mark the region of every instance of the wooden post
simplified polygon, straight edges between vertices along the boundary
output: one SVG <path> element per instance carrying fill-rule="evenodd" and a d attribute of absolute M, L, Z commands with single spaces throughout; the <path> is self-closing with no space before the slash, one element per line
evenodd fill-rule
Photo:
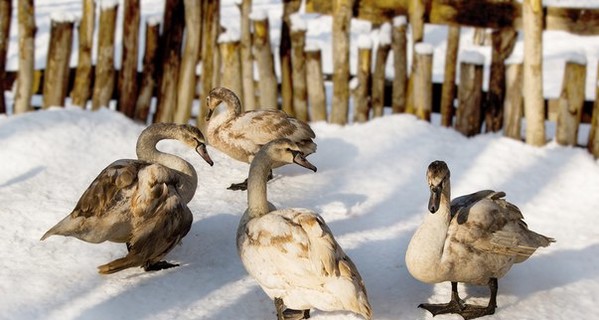
<path fill-rule="evenodd" d="M 582 115 L 582 110 L 585 98 L 586 68 L 586 57 L 582 56 L 572 61 L 567 61 L 564 76 L 562 90 L 559 100 L 559 107 L 557 121 L 556 140 L 559 144 L 573 146 L 577 145 L 578 129 Z"/>
<path fill-rule="evenodd" d="M 477 52 L 463 52 L 462 61 L 460 64 L 460 81 L 458 91 L 458 105 L 455 124 L 456 130 L 469 137 L 480 133 L 481 129 L 482 116 L 481 112 L 483 73 L 484 56 Z"/>
<path fill-rule="evenodd" d="M 193 101 L 196 96 L 196 85 L 197 81 L 196 68 L 199 58 L 201 46 L 201 30 L 202 26 L 201 22 L 202 16 L 200 1 L 190 0 L 184 0 L 185 32 L 185 41 L 179 73 L 177 99 L 174 116 L 174 122 L 183 124 L 188 122 L 191 116 L 191 112 Z M 235 75 L 239 78 L 239 72 Z"/>
<path fill-rule="evenodd" d="M 416 44 L 422 41 L 424 36 L 424 21 L 426 10 L 425 0 L 409 0 L 409 19 L 412 35 L 412 43 Z M 410 76 L 408 83 L 408 95 L 407 99 L 406 112 L 414 114 L 415 110 L 413 98 L 414 92 L 414 76 L 416 65 L 412 63 Z M 412 58 L 416 55 L 414 48 L 412 51 Z"/>
<path fill-rule="evenodd" d="M 430 117 L 432 110 L 432 75 L 433 47 L 429 44 L 420 42 L 420 43 L 415 44 L 414 70 L 413 79 L 414 86 L 413 105 L 415 109 L 416 116 L 420 119 L 430 121 Z"/>
<path fill-rule="evenodd" d="M 115 27 L 118 3 L 112 2 L 105 5 L 101 5 L 100 18 L 99 23 L 100 27 L 99 32 L 98 49 L 94 88 L 93 87 L 92 109 L 96 110 L 102 107 L 108 107 L 113 94 L 115 78 L 114 61 L 114 49 Z"/>
<path fill-rule="evenodd" d="M 392 113 L 401 113 L 405 112 L 407 91 L 407 81 L 408 77 L 407 72 L 407 38 L 406 34 L 407 30 L 407 18 L 404 16 L 399 16 L 393 19 L 392 41 L 393 40 L 391 44 L 393 53 L 394 74 L 392 88 Z"/>
<path fill-rule="evenodd" d="M 355 122 L 365 122 L 369 119 L 369 115 L 371 107 L 370 100 L 371 78 L 372 52 L 372 43 L 371 38 L 367 35 L 360 35 L 358 39 L 358 51 L 357 76 L 351 81 L 358 81 L 352 87 L 353 91 L 354 117 L 353 116 Z"/>
<path fill-rule="evenodd" d="M 221 71 L 221 81 L 220 85 L 228 88 L 234 92 L 238 96 L 242 96 L 242 78 L 239 76 L 242 71 L 240 57 L 240 42 L 238 38 L 228 33 L 220 34 L 218 41 L 222 58 Z"/>
<path fill-rule="evenodd" d="M 34 18 L 34 0 L 23 0 L 18 2 L 18 23 L 19 45 L 19 63 L 17 77 L 17 85 L 14 106 L 14 114 L 23 113 L 32 110 L 31 103 L 31 97 L 33 92 L 34 66 L 34 41 L 36 30 Z"/>
<path fill-rule="evenodd" d="M 293 99 L 293 106 L 295 117 L 302 121 L 309 121 L 307 102 L 306 72 L 304 51 L 305 49 L 305 39 L 307 28 L 304 21 L 296 14 L 295 14 L 290 17 L 291 21 L 291 26 L 292 60 L 292 77 Z"/>
<path fill-rule="evenodd" d="M 385 74 L 388 55 L 391 48 L 391 26 L 389 23 L 385 23 L 380 27 L 379 34 L 379 40 L 376 55 L 374 71 L 372 75 L 372 103 L 373 117 L 383 117 L 385 92 Z"/>
<path fill-rule="evenodd" d="M 485 118 L 486 128 L 486 132 L 496 132 L 502 129 L 503 123 L 503 103 L 505 96 L 505 61 L 511 54 L 516 42 L 518 33 L 512 28 L 496 29 L 491 33 L 492 45 L 492 58 L 490 70 L 490 76 L 488 94 L 487 94 L 484 108 L 486 113 Z"/>
<path fill-rule="evenodd" d="M 265 11 L 260 11 L 256 12 L 253 12 L 250 18 L 252 19 L 254 28 L 254 52 L 258 67 L 259 79 L 259 104 L 258 108 L 263 109 L 278 109 L 277 96 L 277 80 L 275 74 L 273 56 L 270 41 L 268 16 L 267 18 Z"/>
<path fill-rule="evenodd" d="M 175 112 L 177 105 L 177 97 L 179 73 L 179 69 L 181 62 L 181 48 L 185 23 L 185 10 L 183 0 L 166 0 L 165 5 L 162 33 L 160 39 L 161 54 L 160 69 L 158 83 L 158 95 L 157 113 L 154 120 L 157 122 L 173 122 Z"/>
<path fill-rule="evenodd" d="M 457 64 L 457 60 L 460 36 L 460 26 L 449 26 L 448 29 L 447 43 L 444 74 L 444 81 L 442 87 L 441 104 L 440 108 L 441 116 L 441 125 L 447 127 L 451 127 L 453 123 L 454 108 L 454 104 L 456 87 L 455 83 Z"/>
<path fill-rule="evenodd" d="M 282 110 L 290 115 L 294 115 L 293 98 L 294 95 L 293 90 L 292 69 L 291 56 L 291 49 L 290 26 L 291 25 L 290 16 L 299 10 L 302 0 L 283 0 L 283 11 L 281 31 L 281 37 L 279 49 L 281 80 L 281 90 Z"/>
<path fill-rule="evenodd" d="M 66 97 L 69 78 L 69 67 L 72 45 L 74 17 L 61 13 L 60 16 L 53 16 L 51 19 L 51 32 L 44 81 L 43 88 L 43 108 L 47 108 L 51 106 L 64 106 L 64 102 Z"/>
<path fill-rule="evenodd" d="M 147 121 L 150 110 L 151 102 L 156 85 L 156 72 L 160 24 L 157 19 L 149 19 L 146 23 L 145 50 L 143 61 L 143 67 L 141 84 L 136 104 L 135 119 L 145 122 Z"/>
<path fill-rule="evenodd" d="M 311 121 L 327 121 L 326 98 L 324 80 L 322 66 L 321 49 L 307 46 L 305 50 L 306 64 L 306 77 L 308 97 L 310 105 L 311 114 L 310 117 Z"/>
<path fill-rule="evenodd" d="M 251 26 L 249 17 L 250 11 L 251 13 L 252 0 L 242 0 L 239 5 L 241 18 L 241 33 L 240 46 L 241 50 L 240 54 L 242 73 L 242 79 L 243 94 L 241 98 L 244 110 L 252 110 L 256 109 L 254 78 L 254 62 L 252 51 L 252 45 Z"/>
<path fill-rule="evenodd" d="M 93 39 L 95 20 L 95 0 L 83 0 L 83 12 L 78 31 L 78 40 L 79 44 L 78 51 L 78 61 L 73 89 L 71 93 L 71 105 L 78 106 L 85 108 L 86 104 L 90 97 L 93 71 L 92 66 L 92 59 Z"/>
<path fill-rule="evenodd" d="M 140 13 L 140 0 L 125 0 L 123 10 L 124 14 L 123 18 L 122 47 L 121 68 L 119 73 L 118 86 L 118 110 L 130 118 L 134 118 L 136 100 L 138 95 L 137 74 L 139 37 Z"/>
<path fill-rule="evenodd" d="M 504 111 L 504 129 L 503 127 L 504 136 L 512 138 L 517 140 L 521 140 L 521 121 L 523 113 L 522 86 L 523 79 L 522 72 L 522 63 L 514 63 L 506 65 L 506 74 L 505 81 L 506 92 L 503 105 Z"/>
<path fill-rule="evenodd" d="M 9 40 L 12 10 L 12 0 L 0 0 L 0 79 L 6 79 L 6 62 Z M 0 114 L 6 113 L 6 105 L 4 93 L 5 91 L 4 85 L 0 85 Z"/>
<path fill-rule="evenodd" d="M 350 22 L 353 15 L 352 13 L 355 0 L 335 0 L 333 4 L 332 48 L 333 62 L 333 89 L 332 106 L 330 122 L 343 125 L 347 123 L 349 104 L 349 42 Z"/>
<path fill-rule="evenodd" d="M 588 148 L 589 152 L 593 155 L 595 159 L 599 158 L 599 62 L 597 65 L 597 77 L 595 83 L 595 98 L 593 106 L 592 118 L 588 141 Z"/>
<path fill-rule="evenodd" d="M 207 109 L 204 105 L 208 94 L 214 86 L 215 70 L 215 58 L 217 51 L 217 39 L 220 32 L 220 1 L 214 0 L 203 0 L 202 15 L 203 15 L 202 24 L 202 47 L 201 51 L 202 71 L 200 78 L 201 83 L 200 106 L 199 112 L 196 119 L 196 125 L 202 130 L 205 126 L 205 120 L 207 113 Z"/>
<path fill-rule="evenodd" d="M 522 7 L 522 13 L 524 40 L 523 84 L 524 110 L 526 121 L 526 142 L 531 145 L 540 146 L 545 145 L 545 110 L 543 94 L 542 63 L 542 40 L 543 18 L 543 10 L 541 0 L 523 0 Z"/>

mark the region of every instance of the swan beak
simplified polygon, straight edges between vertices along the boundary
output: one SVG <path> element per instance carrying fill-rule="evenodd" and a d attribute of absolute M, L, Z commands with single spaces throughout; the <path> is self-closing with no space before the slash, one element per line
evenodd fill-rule
<path fill-rule="evenodd" d="M 205 121 L 208 122 L 211 118 L 212 115 L 214 111 L 214 109 L 209 109 L 207 114 L 205 118 Z"/>
<path fill-rule="evenodd" d="M 428 208 L 430 212 L 434 214 L 438 211 L 440 205 L 441 193 L 441 188 L 439 187 L 431 187 L 430 192 L 430 196 L 428 204 Z"/>
<path fill-rule="evenodd" d="M 196 148 L 196 152 L 211 166 L 213 166 L 214 163 L 210 157 L 206 149 L 206 145 L 202 143 L 200 143 Z"/>
<path fill-rule="evenodd" d="M 307 160 L 301 152 L 296 152 L 298 151 L 294 152 L 294 163 L 311 170 L 315 172 L 317 171 L 317 168 Z"/>

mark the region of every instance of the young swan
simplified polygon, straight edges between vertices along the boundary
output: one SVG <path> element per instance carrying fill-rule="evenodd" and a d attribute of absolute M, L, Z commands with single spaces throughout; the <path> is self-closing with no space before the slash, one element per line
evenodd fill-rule
<path fill-rule="evenodd" d="M 83 194 L 72 212 L 43 235 L 41 241 L 52 235 L 72 236 L 84 241 L 94 243 L 109 241 L 126 244 L 129 253 L 124 257 L 98 267 L 99 273 L 108 274 L 132 267 L 141 266 L 147 271 L 169 268 L 177 265 L 160 260 L 189 232 L 192 222 L 192 214 L 186 204 L 191 200 L 195 193 L 197 185 L 197 173 L 191 164 L 179 157 L 158 151 L 155 145 L 162 139 L 177 139 L 192 148 L 212 167 L 213 163 L 206 150 L 204 138 L 201 132 L 193 126 L 162 123 L 151 125 L 142 132 L 138 139 L 136 149 L 138 160 L 120 159 L 111 164 L 100 173 Z"/>
<path fill-rule="evenodd" d="M 256 110 L 241 112 L 241 104 L 236 94 L 224 87 L 218 87 L 211 90 L 206 99 L 208 114 L 206 118 L 207 124 L 207 142 L 222 152 L 239 161 L 250 163 L 262 146 L 271 141 L 280 138 L 287 138 L 296 143 L 304 155 L 308 155 L 316 151 L 316 145 L 313 141 L 315 134 L 307 123 L 296 119 L 279 110 Z M 245 190 L 247 186 L 247 181 L 230 185 L 229 190 Z M 213 112 L 223 101 L 226 105 L 226 110 L 212 117 Z M 275 168 L 283 165 L 283 163 L 276 163 L 272 166 Z"/>
<path fill-rule="evenodd" d="M 335 240 L 331 231 L 320 216 L 316 213 L 307 209 L 277 209 L 267 201 L 266 184 L 271 167 L 277 163 L 295 163 L 312 170 L 316 171 L 315 167 L 306 160 L 298 145 L 287 139 L 279 139 L 264 145 L 251 162 L 248 180 L 248 207 L 241 219 L 237 233 L 237 243 L 239 255 L 248 273 L 255 278 L 267 295 L 274 300 L 278 320 L 289 319 L 307 319 L 311 308 L 327 311 L 350 311 L 360 315 L 367 319 L 371 319 L 371 309 L 363 282 L 357 268 Z"/>
<path fill-rule="evenodd" d="M 522 262 L 532 255 L 538 247 L 545 247 L 555 240 L 529 230 L 519 209 L 514 205 L 504 200 L 505 193 L 486 190 L 456 198 L 450 203 L 450 171 L 444 161 L 434 161 L 429 165 L 427 173 L 428 184 L 431 192 L 428 207 L 431 214 L 427 215 L 423 222 L 411 239 L 406 254 L 406 263 L 408 270 L 416 279 L 428 283 L 437 283 L 450 280 L 452 287 L 452 294 L 450 302 L 446 304 L 422 304 L 418 306 L 434 314 L 458 313 L 466 320 L 493 314 L 496 308 L 496 298 L 498 287 L 497 279 L 505 275 L 514 263 Z M 489 286 L 491 294 L 487 307 L 464 304 L 457 293 L 457 282 L 461 282 Z"/>

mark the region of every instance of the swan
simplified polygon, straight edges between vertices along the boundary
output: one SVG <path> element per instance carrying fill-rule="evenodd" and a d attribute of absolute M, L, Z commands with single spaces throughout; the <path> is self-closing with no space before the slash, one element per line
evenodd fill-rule
<path fill-rule="evenodd" d="M 313 141 L 315 134 L 307 123 L 294 118 L 279 110 L 250 110 L 242 113 L 240 100 L 234 92 L 225 87 L 216 87 L 209 92 L 206 99 L 206 103 L 208 108 L 206 134 L 208 143 L 220 151 L 241 162 L 250 163 L 262 146 L 271 141 L 278 138 L 287 138 L 296 143 L 306 156 L 316 151 L 316 145 Z M 248 181 L 244 182 L 230 185 L 229 190 L 246 190 Z M 212 117 L 214 111 L 222 102 L 226 103 L 226 109 Z M 280 167 L 284 163 L 274 163 L 273 168 Z"/>
<path fill-rule="evenodd" d="M 277 163 L 295 163 L 316 172 L 316 167 L 306 160 L 301 147 L 288 139 L 277 139 L 263 146 L 255 156 L 250 166 L 248 181 L 248 206 L 239 223 L 237 234 L 238 253 L 245 268 L 274 302 L 278 320 L 289 319 L 308 319 L 311 308 L 327 311 L 350 311 L 361 315 L 366 319 L 371 319 L 371 309 L 363 282 L 357 268 L 335 240 L 332 233 L 320 215 L 308 209 L 277 209 L 267 201 L 267 182 L 270 169 Z"/>
<path fill-rule="evenodd" d="M 161 152 L 156 149 L 156 144 L 162 139 L 176 139 L 193 148 L 209 165 L 214 165 L 206 150 L 205 141 L 200 130 L 190 125 L 180 125 L 168 123 L 157 123 L 146 128 L 140 135 L 137 141 L 136 151 L 138 160 L 122 159 L 113 162 L 100 173 L 82 195 L 72 212 L 45 233 L 41 241 L 53 235 L 71 236 L 90 243 L 99 243 L 108 241 L 127 244 L 128 254 L 124 257 L 98 267 L 100 274 L 109 274 L 131 267 L 142 266 L 146 271 L 163 269 L 178 266 L 161 260 L 190 230 L 193 218 L 187 204 L 194 196 L 197 185 L 197 173 L 191 164 L 177 156 Z"/>
<path fill-rule="evenodd" d="M 498 279 L 505 275 L 514 263 L 523 262 L 540 247 L 545 247 L 556 240 L 529 230 L 519 209 L 514 205 L 504 200 L 505 193 L 485 190 L 457 198 L 450 203 L 450 172 L 446 163 L 442 161 L 434 161 L 428 167 L 427 176 L 430 193 L 428 208 L 432 214 L 428 214 L 411 239 L 407 249 L 405 259 L 408 270 L 412 276 L 422 282 L 435 283 L 450 281 L 452 286 L 452 294 L 450 302 L 446 304 L 424 304 L 418 305 L 435 315 L 449 313 L 460 314 L 465 320 L 493 314 L 496 308 L 496 298 L 498 287 Z M 491 295 L 487 307 L 464 304 L 459 297 L 457 287 L 458 282 L 489 286 Z"/>

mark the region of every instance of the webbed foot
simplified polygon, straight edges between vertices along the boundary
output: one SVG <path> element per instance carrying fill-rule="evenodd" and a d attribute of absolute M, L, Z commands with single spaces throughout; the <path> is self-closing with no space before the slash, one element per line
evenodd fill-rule
<path fill-rule="evenodd" d="M 443 304 L 421 304 L 417 307 L 427 310 L 434 316 L 441 314 L 454 313 L 458 314 L 463 311 L 466 307 L 461 300 L 451 300 L 450 302 Z"/>
<path fill-rule="evenodd" d="M 176 264 L 170 263 L 166 261 L 160 261 L 153 264 L 149 264 L 145 266 L 144 265 L 144 270 L 147 271 L 156 271 L 164 269 L 167 269 L 179 266 L 179 264 Z"/>
<path fill-rule="evenodd" d="M 473 305 L 469 305 L 467 304 L 461 312 L 455 312 L 459 314 L 466 320 L 473 319 L 488 315 L 494 314 L 495 310 L 495 306 L 491 306 L 491 305 L 485 307 Z"/>
<path fill-rule="evenodd" d="M 243 191 L 247 190 L 247 179 L 240 183 L 235 183 L 230 185 L 227 189 L 230 190 L 239 191 Z"/>

